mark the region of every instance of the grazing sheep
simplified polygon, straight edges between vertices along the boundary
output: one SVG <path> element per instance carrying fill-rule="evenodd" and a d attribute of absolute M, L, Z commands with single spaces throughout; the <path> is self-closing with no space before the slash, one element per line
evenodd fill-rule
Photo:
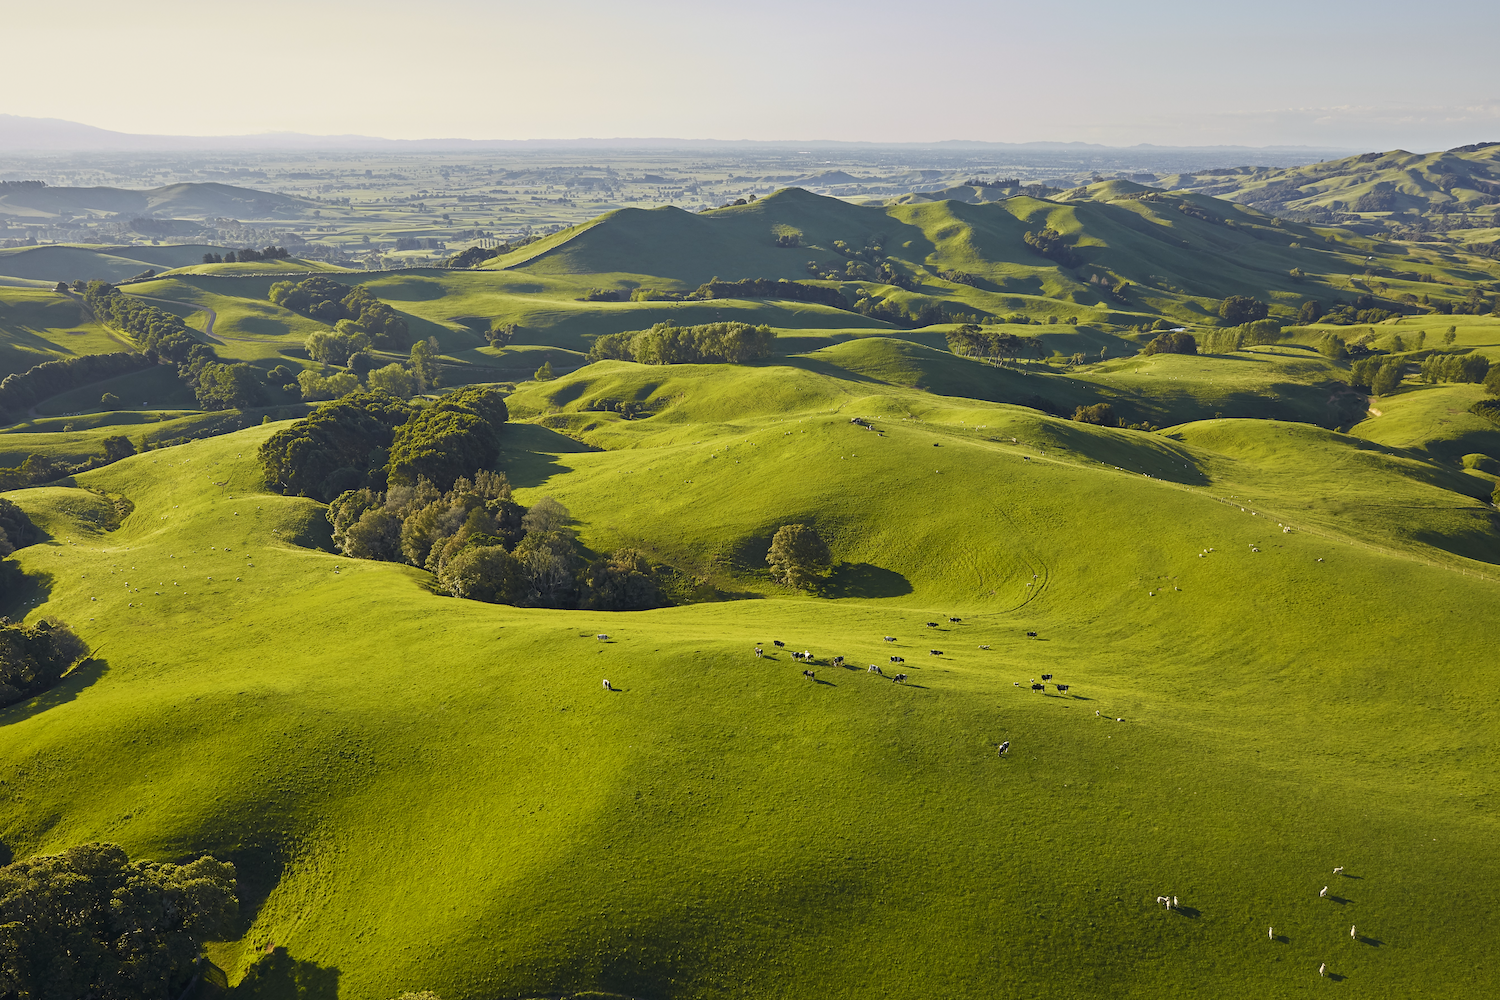
<path fill-rule="evenodd" d="M 1355 926 L 1351 925 L 1350 935 L 1352 939 L 1357 939 L 1357 934 Z"/>
<path fill-rule="evenodd" d="M 1178 904 L 1178 897 L 1174 896 L 1172 898 L 1172 906 L 1177 908 Z"/>
<path fill-rule="evenodd" d="M 612 691 L 613 689 L 611 683 L 608 679 L 604 679 L 602 683 L 603 689 L 607 691 Z"/>
<path fill-rule="evenodd" d="M 1326 963 L 1321 963 L 1318 972 L 1321 978 L 1326 976 Z"/>
<path fill-rule="evenodd" d="M 1327 896 L 1329 891 L 1329 887 L 1325 885 L 1319 892 L 1319 898 L 1323 898 Z"/>
<path fill-rule="evenodd" d="M 1273 941 L 1275 940 L 1274 926 L 1268 928 L 1268 938 Z"/>
<path fill-rule="evenodd" d="M 1341 874 L 1344 870 L 1344 866 L 1338 866 L 1333 869 L 1333 874 Z"/>

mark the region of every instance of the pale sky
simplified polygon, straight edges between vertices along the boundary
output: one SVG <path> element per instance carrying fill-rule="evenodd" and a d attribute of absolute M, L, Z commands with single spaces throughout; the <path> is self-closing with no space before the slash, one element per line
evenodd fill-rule
<path fill-rule="evenodd" d="M 1500 138 L 1499 0 L 1181 0 L 1030 2 L 1007 0 L 839 0 L 639 0 L 401 0 L 155 0 L 147 5 L 98 0 L 0 0 L 0 113 L 65 119 L 129 133 L 220 135 L 286 131 L 410 138 L 573 138 L 650 137 L 740 139 L 1082 141 L 1119 145 L 1301 144 L 1357 148 L 1426 150 Z"/>

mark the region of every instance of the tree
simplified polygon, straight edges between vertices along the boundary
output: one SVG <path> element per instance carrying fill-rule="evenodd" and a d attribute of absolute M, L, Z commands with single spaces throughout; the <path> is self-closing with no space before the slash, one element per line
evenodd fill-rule
<path fill-rule="evenodd" d="M 492 467 L 498 454 L 499 432 L 508 418 L 503 392 L 494 388 L 470 387 L 450 393 L 431 405 L 416 410 L 408 421 L 395 430 L 390 448 L 388 468 L 390 482 L 410 484 L 424 476 L 445 491 L 460 477 L 473 471 Z"/>
<path fill-rule="evenodd" d="M 430 338 L 426 341 L 420 341 L 412 346 L 410 354 L 410 368 L 416 380 L 419 391 L 426 392 L 437 387 L 439 383 L 439 373 L 436 363 L 438 348 L 435 338 Z"/>
<path fill-rule="evenodd" d="M 530 531 L 515 548 L 514 556 L 523 568 L 540 603 L 554 606 L 561 603 L 571 589 L 578 560 L 576 543 L 569 531 Z"/>
<path fill-rule="evenodd" d="M 56 293 L 65 294 L 69 291 L 69 287 L 66 282 L 60 281 L 55 284 L 54 290 Z"/>
<path fill-rule="evenodd" d="M 514 340 L 520 328 L 514 323 L 503 323 L 497 320 L 492 323 L 487 338 L 490 347 L 501 348 L 509 346 Z"/>
<path fill-rule="evenodd" d="M 562 530 L 567 524 L 571 516 L 567 508 L 550 496 L 543 496 L 531 507 L 522 518 L 522 526 L 526 532 L 544 533 Z"/>
<path fill-rule="evenodd" d="M 537 369 L 534 376 L 535 381 L 542 382 L 553 380 L 555 377 L 549 361 L 544 361 L 541 367 Z"/>
<path fill-rule="evenodd" d="M 102 393 L 100 404 L 102 409 L 113 409 L 119 404 L 119 397 L 115 394 L 110 392 Z"/>
<path fill-rule="evenodd" d="M 258 454 L 268 484 L 287 495 L 309 496 L 327 503 L 343 491 L 331 491 L 324 485 L 332 473 L 343 468 L 357 468 L 380 478 L 375 488 L 385 488 L 383 471 L 396 426 L 405 423 L 413 411 L 408 404 L 378 393 L 354 394 L 318 407 L 309 417 L 275 433 L 261 447 Z"/>
<path fill-rule="evenodd" d="M 1116 426 L 1118 421 L 1109 403 L 1100 403 L 1077 407 L 1073 416 L 1073 421 L 1104 426 Z"/>
<path fill-rule="evenodd" d="M 1381 365 L 1375 374 L 1371 382 L 1371 389 L 1374 395 L 1385 395 L 1395 390 L 1400 384 L 1402 372 L 1402 365 L 1397 362 L 1388 362 Z"/>
<path fill-rule="evenodd" d="M 1240 325 L 1267 318 L 1269 309 L 1268 305 L 1251 297 L 1235 295 L 1227 298 L 1221 302 L 1217 314 L 1230 325 Z"/>
<path fill-rule="evenodd" d="M 1169 331 L 1161 334 L 1152 340 L 1145 348 L 1143 353 L 1147 355 L 1158 354 L 1185 354 L 1194 355 L 1198 353 L 1197 342 L 1192 334 L 1184 332 L 1173 332 Z"/>
<path fill-rule="evenodd" d="M 1446 347 L 1452 345 L 1456 340 L 1456 327 L 1450 325 L 1445 332 L 1443 339 L 1443 343 Z"/>
<path fill-rule="evenodd" d="M 1348 357 L 1348 352 L 1342 339 L 1331 331 L 1323 334 L 1318 343 L 1318 349 L 1321 354 L 1335 361 L 1344 360 Z"/>
<path fill-rule="evenodd" d="M 120 434 L 103 438 L 102 444 L 106 461 L 112 463 L 136 454 L 136 449 L 128 437 Z"/>
<path fill-rule="evenodd" d="M 238 910 L 234 867 L 207 855 L 185 865 L 130 860 L 123 849 L 113 844 L 93 843 L 72 847 L 57 855 L 35 857 L 0 868 L 0 994 L 40 1000 L 86 997 L 96 1000 L 176 1000 L 194 976 L 203 941 L 230 937 L 230 924 Z"/>
<path fill-rule="evenodd" d="M 358 391 L 360 387 L 358 377 L 348 371 L 338 372 L 331 376 L 325 377 L 311 370 L 304 370 L 297 375 L 297 384 L 304 400 L 336 400 Z"/>
<path fill-rule="evenodd" d="M 233 409 L 245 409 L 265 403 L 265 389 L 258 372 L 253 366 L 245 363 L 228 364 L 210 363 L 203 366 L 199 374 L 195 392 L 200 405 L 206 410 Z"/>
<path fill-rule="evenodd" d="M 415 378 L 400 363 L 393 363 L 370 372 L 367 376 L 368 387 L 373 392 L 380 392 L 401 399 L 408 399 L 416 393 L 417 385 Z"/>
<path fill-rule="evenodd" d="M 648 559 L 637 549 L 625 548 L 607 554 L 589 565 L 583 574 L 581 606 L 588 609 L 609 611 L 640 610 L 658 606 L 660 602 L 658 586 Z"/>
<path fill-rule="evenodd" d="M 766 559 L 770 566 L 773 579 L 787 586 L 804 590 L 814 589 L 831 563 L 831 552 L 813 527 L 799 523 L 785 525 L 778 529 L 773 537 Z"/>
<path fill-rule="evenodd" d="M 1305 300 L 1299 309 L 1298 322 L 1304 325 L 1314 323 L 1322 316 L 1322 309 L 1320 303 L 1314 300 Z"/>
<path fill-rule="evenodd" d="M 16 622 L 0 621 L 0 707 L 24 700 L 50 688 L 58 682 L 70 668 L 88 653 L 88 647 L 68 626 L 43 619 L 32 625 Z"/>
<path fill-rule="evenodd" d="M 465 548 L 445 563 L 439 575 L 439 585 L 455 597 L 492 603 L 515 604 L 523 601 L 529 589 L 527 575 L 520 561 L 498 545 L 482 545 Z"/>

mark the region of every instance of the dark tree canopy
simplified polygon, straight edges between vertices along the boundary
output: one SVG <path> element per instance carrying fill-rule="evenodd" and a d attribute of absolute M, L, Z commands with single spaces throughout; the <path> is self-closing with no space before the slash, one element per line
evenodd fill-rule
<path fill-rule="evenodd" d="M 775 342 L 775 334 L 769 327 L 729 321 L 682 328 L 667 322 L 655 324 L 650 330 L 603 335 L 596 339 L 589 355 L 590 360 L 612 359 L 634 361 L 646 364 L 720 363 L 740 364 L 767 356 Z"/>
<path fill-rule="evenodd" d="M 974 357 L 997 358 L 1013 358 L 1024 356 L 1041 358 L 1046 356 L 1046 349 L 1037 337 L 1024 337 L 983 327 L 976 324 L 964 324 L 948 334 L 946 338 L 950 351 L 955 354 Z"/>
<path fill-rule="evenodd" d="M 778 529 L 774 536 L 766 559 L 771 568 L 772 577 L 784 585 L 800 589 L 813 589 L 831 563 L 830 551 L 815 529 L 803 524 L 788 524 Z"/>
<path fill-rule="evenodd" d="M 660 606 L 660 597 L 657 581 L 649 561 L 644 554 L 634 548 L 623 548 L 602 557 L 589 564 L 585 570 L 581 582 L 581 606 L 589 609 L 610 611 L 640 610 Z"/>
<path fill-rule="evenodd" d="M 259 456 L 268 483 L 286 494 L 312 497 L 327 502 L 345 488 L 344 480 L 332 477 L 337 470 L 352 469 L 362 476 L 383 480 L 376 487 L 384 487 L 382 472 L 396 427 L 405 423 L 412 413 L 410 405 L 379 393 L 356 393 L 318 407 L 309 417 L 277 432 L 260 447 Z"/>
<path fill-rule="evenodd" d="M 35 1000 L 177 1000 L 194 975 L 202 941 L 226 938 L 238 909 L 234 866 L 206 856 L 183 866 L 130 860 L 123 849 L 113 844 L 92 843 L 73 847 L 57 855 L 36 857 L 0 868 L 0 995 Z"/>
<path fill-rule="evenodd" d="M 72 666 L 88 653 L 88 646 L 64 624 L 42 620 L 32 625 L 0 621 L 0 707 L 29 698 L 54 686 Z"/>
<path fill-rule="evenodd" d="M 379 346 L 386 349 L 405 349 L 410 342 L 408 323 L 388 305 L 380 301 L 363 285 L 351 287 L 326 276 L 315 275 L 298 282 L 288 280 L 272 284 L 268 296 L 273 303 L 310 316 L 333 326 L 343 319 L 352 322 L 359 332 L 364 332 Z"/>
<path fill-rule="evenodd" d="M 1248 296 L 1235 295 L 1224 299 L 1219 306 L 1218 315 L 1229 324 L 1236 326 L 1267 318 L 1269 309 L 1267 304 Z"/>
<path fill-rule="evenodd" d="M 35 543 L 39 538 L 39 533 L 24 511 L 9 499 L 0 496 L 0 557 L 8 556 L 15 550 Z M 107 448 L 109 438 L 105 440 Z"/>
<path fill-rule="evenodd" d="M 1118 421 L 1110 404 L 1106 403 L 1100 403 L 1087 406 L 1079 406 L 1075 411 L 1073 419 L 1078 422 L 1106 426 L 1116 426 Z"/>
<path fill-rule="evenodd" d="M 1195 338 L 1192 334 L 1185 332 L 1174 332 L 1168 331 L 1157 336 L 1144 348 L 1143 353 L 1147 355 L 1158 354 L 1183 354 L 1192 355 L 1197 354 L 1197 343 Z"/>
<path fill-rule="evenodd" d="M 509 417 L 502 391 L 483 387 L 472 387 L 453 392 L 429 406 L 416 410 L 406 422 L 396 428 L 390 447 L 388 470 L 390 484 L 413 484 L 422 476 L 443 490 L 450 488 L 458 478 L 476 469 L 486 469 L 492 466 L 498 454 L 500 429 Z"/>

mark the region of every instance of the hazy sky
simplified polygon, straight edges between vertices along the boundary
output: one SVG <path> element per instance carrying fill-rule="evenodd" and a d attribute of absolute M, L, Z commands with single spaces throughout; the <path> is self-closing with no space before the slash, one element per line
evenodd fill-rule
<path fill-rule="evenodd" d="M 924 141 L 947 139 L 1090 141 L 1111 144 L 1293 144 L 1422 150 L 1500 138 L 1500 0 L 1154 0 L 1097 2 L 773 0 L 531 0 L 253 0 L 241 3 L 159 0 L 144 5 L 98 0 L 1 0 L 0 113 L 67 119 L 126 132 L 214 135 L 284 131 L 414 138 L 648 137 Z"/>

